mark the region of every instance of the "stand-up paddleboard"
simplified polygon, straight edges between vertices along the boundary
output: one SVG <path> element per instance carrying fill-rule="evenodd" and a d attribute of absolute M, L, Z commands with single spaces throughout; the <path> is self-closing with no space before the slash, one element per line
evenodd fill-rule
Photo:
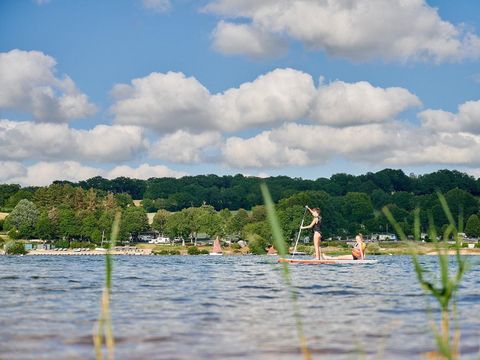
<path fill-rule="evenodd" d="M 310 264 L 369 264 L 376 263 L 379 261 L 374 259 L 354 260 L 326 259 L 321 260 L 313 259 L 292 259 L 282 258 L 278 260 L 278 262 L 283 263 L 287 263 Z"/>

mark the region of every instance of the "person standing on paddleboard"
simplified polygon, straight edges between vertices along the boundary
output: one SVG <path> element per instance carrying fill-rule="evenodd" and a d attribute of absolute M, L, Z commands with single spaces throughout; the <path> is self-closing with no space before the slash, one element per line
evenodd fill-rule
<path fill-rule="evenodd" d="M 305 208 L 309 210 L 313 217 L 312 221 L 308 226 L 304 226 L 300 228 L 303 229 L 312 229 L 314 234 L 313 238 L 314 242 L 315 254 L 315 259 L 320 260 L 318 259 L 323 259 L 323 257 L 320 250 L 320 243 L 322 235 L 321 234 L 321 222 L 322 218 L 320 215 L 320 208 L 314 208 L 312 209 L 307 206 Z"/>

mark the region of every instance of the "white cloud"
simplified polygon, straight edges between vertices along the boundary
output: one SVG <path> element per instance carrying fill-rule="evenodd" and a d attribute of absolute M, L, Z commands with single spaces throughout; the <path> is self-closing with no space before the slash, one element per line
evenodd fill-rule
<path fill-rule="evenodd" d="M 208 105 L 210 97 L 209 91 L 193 77 L 186 77 L 183 73 L 169 72 L 165 74 L 159 73 L 152 73 L 146 77 L 132 80 L 131 85 L 117 84 L 113 89 L 112 93 L 116 101 L 110 110 L 116 115 L 115 121 L 120 124 L 130 124 L 152 128 L 161 131 L 173 131 L 180 128 L 186 129 L 201 130 L 212 127 Z"/>
<path fill-rule="evenodd" d="M 160 13 L 163 13 L 167 11 L 171 8 L 171 4 L 170 0 L 142 0 L 142 4 L 144 8 Z"/>
<path fill-rule="evenodd" d="M 232 132 L 255 128 L 263 128 L 273 125 L 310 119 L 322 124 L 345 126 L 390 121 L 399 113 L 411 107 L 420 106 L 420 100 L 406 89 L 397 87 L 385 88 L 375 87 L 367 82 L 348 83 L 337 81 L 327 85 L 322 85 L 316 89 L 311 75 L 294 69 L 286 68 L 273 70 L 239 86 L 214 95 L 193 77 L 187 77 L 182 73 L 153 73 L 143 78 L 134 79 L 130 85 L 122 84 L 116 85 L 112 92 L 116 100 L 111 109 L 116 116 L 116 123 L 148 127 L 156 131 L 169 133 L 181 130 L 189 132 L 222 131 Z"/>
<path fill-rule="evenodd" d="M 417 144 L 417 146 L 409 149 L 403 148 L 397 149 L 395 156 L 389 160 L 397 166 L 412 165 L 439 164 L 451 165 L 480 166 L 480 137 L 472 134 L 463 133 L 455 134 L 440 133 L 442 134 L 431 135 L 427 138 L 424 138 L 421 144 Z"/>
<path fill-rule="evenodd" d="M 418 114 L 424 127 L 432 131 L 439 132 L 469 132 L 475 134 L 480 134 L 480 100 L 476 101 L 469 101 L 460 105 L 457 113 L 455 114 L 445 111 L 428 109 Z"/>
<path fill-rule="evenodd" d="M 114 87 L 113 94 L 116 100 L 111 109 L 116 116 L 115 121 L 120 124 L 129 124 L 148 127 L 160 132 L 172 132 L 180 129 L 197 132 L 212 130 L 236 131 L 252 127 L 297 120 L 306 114 L 315 90 L 311 75 L 292 69 L 276 69 L 249 82 L 243 83 L 237 88 L 233 88 L 212 96 L 209 91 L 193 77 L 186 78 L 184 74 L 170 72 L 166 74 L 153 73 L 143 78 L 133 80 L 131 85 L 119 84 Z"/>
<path fill-rule="evenodd" d="M 271 137 L 271 131 L 266 131 L 252 138 L 244 139 L 238 137 L 234 137 L 227 139 L 223 151 L 223 155 L 227 164 L 232 167 L 237 168 L 272 168 L 293 165 L 300 166 L 309 164 L 310 162 L 308 155 L 304 149 L 292 148 L 283 143 L 274 141 Z"/>
<path fill-rule="evenodd" d="M 288 69 L 277 69 L 258 77 L 252 82 L 242 83 L 239 88 L 232 88 L 212 97 L 212 107 L 217 119 L 219 128 L 229 131 L 234 131 L 254 127 L 260 127 L 272 124 L 298 120 L 304 117 L 307 113 L 315 91 L 313 80 L 310 75 L 297 70 L 286 68 Z"/>
<path fill-rule="evenodd" d="M 189 133 L 182 130 L 179 130 L 172 134 L 166 135 L 155 143 L 150 150 L 150 157 L 178 163 L 198 163 L 206 160 L 207 154 L 209 150 L 214 150 L 220 146 L 221 140 L 221 135 L 217 132 L 208 132 L 196 134 Z"/>
<path fill-rule="evenodd" d="M 2 170 L 0 178 L 0 183 L 16 183 L 25 186 L 49 186 L 53 181 L 60 180 L 64 180 L 77 182 L 91 178 L 96 176 L 100 176 L 111 179 L 121 176 L 140 179 L 147 179 L 153 177 L 173 177 L 177 178 L 188 174 L 173 170 L 161 165 L 151 166 L 147 164 L 143 164 L 136 168 L 128 166 L 117 166 L 110 170 L 106 170 L 102 168 L 87 166 L 75 161 L 45 162 L 42 161 L 29 166 L 25 166 L 19 162 L 0 162 L 0 166 Z"/>
<path fill-rule="evenodd" d="M 4 183 L 8 180 L 12 178 L 16 178 L 27 175 L 26 174 L 26 170 L 24 166 L 17 162 L 7 161 L 0 161 L 0 183 Z"/>
<path fill-rule="evenodd" d="M 449 61 L 480 57 L 480 39 L 474 34 L 441 19 L 436 8 L 430 7 L 425 0 L 394 1 L 390 0 L 367 0 L 347 1 L 325 0 L 290 0 L 266 1 L 216 0 L 205 6 L 204 11 L 218 14 L 230 18 L 246 18 L 251 20 L 252 26 L 269 31 L 272 35 L 285 34 L 301 42 L 310 49 L 324 51 L 333 56 L 348 58 L 355 61 L 376 58 L 382 58 L 388 60 L 431 60 L 436 62 Z M 228 42 L 228 38 L 224 35 L 223 42 Z"/>
<path fill-rule="evenodd" d="M 287 45 L 286 41 L 268 32 L 249 24 L 238 24 L 221 21 L 220 20 L 212 34 L 214 48 L 219 52 L 228 55 L 246 55 L 252 58 L 261 58 L 276 57 L 284 54 L 287 50 Z"/>
<path fill-rule="evenodd" d="M 99 125 L 89 130 L 81 130 L 69 128 L 66 124 L 57 124 L 9 121 L 10 120 L 0 120 L 0 160 L 86 160 L 104 162 L 131 160 L 137 155 L 147 149 L 148 144 L 144 138 L 142 129 L 132 126 L 115 126 Z"/>
<path fill-rule="evenodd" d="M 37 51 L 24 51 L 16 49 L 6 53 L 0 53 L 0 108 L 13 109 L 31 113 L 36 121 L 47 122 L 62 122 L 87 117 L 96 112 L 96 107 L 88 101 L 88 97 L 77 89 L 73 81 L 67 76 L 61 79 L 55 77 L 55 60 L 51 57 Z"/>
<path fill-rule="evenodd" d="M 65 161 L 63 162 L 39 162 L 31 166 L 25 167 L 17 163 L 23 170 L 21 174 L 17 174 L 3 180 L 6 183 L 17 183 L 24 186 L 46 186 L 57 180 L 66 180 L 75 182 L 87 179 L 101 174 L 103 170 L 86 166 L 74 161 Z"/>
<path fill-rule="evenodd" d="M 362 125 L 340 128 L 336 128 L 328 126 L 287 124 L 279 128 L 264 132 L 251 138 L 243 139 L 236 137 L 227 139 L 225 145 L 222 150 L 224 161 L 228 166 L 235 168 L 254 168 L 259 169 L 278 168 L 286 166 L 318 165 L 327 163 L 335 157 L 342 157 L 353 161 L 366 163 L 378 166 L 406 166 L 432 164 L 474 166 L 480 166 L 480 136 L 466 133 L 432 133 L 429 129 L 395 121 L 390 123 Z"/>
<path fill-rule="evenodd" d="M 351 84 L 340 81 L 336 81 L 324 86 L 320 86 L 316 96 L 309 117 L 323 124 L 337 126 L 344 126 L 369 123 L 380 122 L 393 119 L 394 116 L 410 107 L 417 106 L 421 104 L 420 100 L 406 89 L 396 87 L 386 88 L 374 87 L 369 83 L 364 81 Z"/>
<path fill-rule="evenodd" d="M 471 176 L 472 176 L 477 179 L 479 179 L 480 177 L 480 168 L 466 168 L 464 171 Z"/>
<path fill-rule="evenodd" d="M 148 179 L 154 177 L 171 177 L 178 178 L 187 175 L 185 172 L 181 172 L 170 169 L 168 167 L 161 165 L 152 166 L 148 164 L 142 164 L 137 168 L 133 168 L 129 166 L 124 165 L 115 167 L 115 168 L 107 172 L 106 177 L 111 179 L 122 176 L 127 177 L 138 179 Z"/>

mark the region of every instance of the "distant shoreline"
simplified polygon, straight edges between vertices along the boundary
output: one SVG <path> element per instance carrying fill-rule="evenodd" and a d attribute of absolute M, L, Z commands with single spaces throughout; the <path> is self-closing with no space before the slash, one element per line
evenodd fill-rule
<path fill-rule="evenodd" d="M 92 256 L 105 255 L 106 251 L 91 250 L 85 251 L 76 251 L 70 250 L 64 251 L 42 250 L 30 250 L 25 256 Z M 110 251 L 111 255 L 147 256 L 156 255 L 151 249 L 130 249 L 128 250 L 114 250 Z M 460 249 L 460 255 L 465 256 L 480 256 L 480 249 Z M 400 253 L 392 252 L 389 253 L 383 252 L 380 254 L 370 254 L 370 256 L 395 256 L 410 255 L 404 252 Z M 227 256 L 239 256 L 246 255 L 243 253 L 236 253 L 228 251 L 224 251 L 223 254 Z M 420 252 L 416 254 L 418 255 L 434 256 L 438 255 L 438 251 L 431 251 L 426 253 Z M 455 250 L 448 250 L 447 254 L 452 256 L 457 254 Z M 337 251 L 325 252 L 326 254 L 337 254 Z M 179 254 L 183 256 L 189 256 L 186 251 Z M 158 256 L 170 256 L 167 254 L 162 254 Z"/>

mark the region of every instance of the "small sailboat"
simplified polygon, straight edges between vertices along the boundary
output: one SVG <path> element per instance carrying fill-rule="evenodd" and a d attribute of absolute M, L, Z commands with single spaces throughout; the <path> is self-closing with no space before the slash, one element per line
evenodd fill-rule
<path fill-rule="evenodd" d="M 219 238 L 218 235 L 214 242 L 212 250 L 209 254 L 210 255 L 223 255 L 223 252 L 221 248 L 221 247 Z"/>

